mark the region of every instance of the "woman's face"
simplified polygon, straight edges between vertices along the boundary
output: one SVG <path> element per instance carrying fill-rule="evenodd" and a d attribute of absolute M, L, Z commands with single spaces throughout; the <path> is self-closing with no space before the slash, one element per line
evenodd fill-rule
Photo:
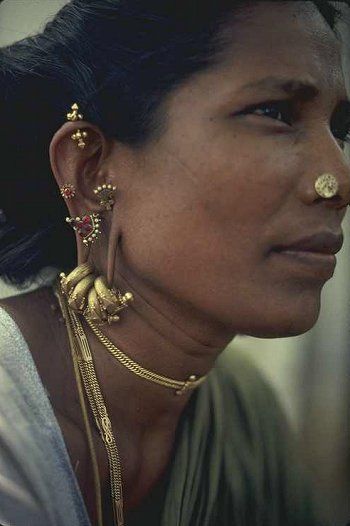
<path fill-rule="evenodd" d="M 333 273 L 328 267 L 272 251 L 275 246 L 291 244 L 303 238 L 324 232 L 341 233 L 341 225 L 350 191 L 350 163 L 341 140 L 335 136 L 331 124 L 336 119 L 350 120 L 342 102 L 347 98 L 342 71 L 339 42 L 311 2 L 292 2 L 264 3 L 254 5 L 245 18 L 226 32 L 230 42 L 218 65 L 196 75 L 169 95 L 163 106 L 167 116 L 167 128 L 157 141 L 133 153 L 137 173 L 122 197 L 114 220 L 121 222 L 122 247 L 117 267 L 135 288 L 149 293 L 148 299 L 157 297 L 187 315 L 225 326 L 229 331 L 264 337 L 296 335 L 310 329 L 318 318 L 321 288 Z M 323 200 L 315 193 L 314 184 L 317 176 L 328 171 L 338 177 L 344 201 Z M 271 83 L 295 81 L 289 88 L 297 88 L 299 81 L 313 83 L 320 93 L 315 97 L 311 88 L 287 93 Z M 247 110 L 254 105 L 260 108 Z"/>

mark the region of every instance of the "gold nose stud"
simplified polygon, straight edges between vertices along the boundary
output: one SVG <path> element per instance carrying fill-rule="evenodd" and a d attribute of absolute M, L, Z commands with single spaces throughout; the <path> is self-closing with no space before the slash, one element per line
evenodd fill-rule
<path fill-rule="evenodd" d="M 328 199 L 333 197 L 337 194 L 339 189 L 339 185 L 336 177 L 329 173 L 325 173 L 318 177 L 315 183 L 315 189 L 318 195 L 324 198 Z"/>

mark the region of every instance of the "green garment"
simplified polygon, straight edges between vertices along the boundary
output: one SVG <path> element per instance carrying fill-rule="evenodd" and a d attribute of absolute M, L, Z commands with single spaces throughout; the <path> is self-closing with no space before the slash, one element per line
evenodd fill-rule
<path fill-rule="evenodd" d="M 138 510 L 127 515 L 126 526 L 138 526 L 146 524 L 169 526 L 318 526 L 322 524 L 316 517 L 311 494 L 297 457 L 294 442 L 288 424 L 272 389 L 249 360 L 237 353 L 228 356 L 226 351 L 218 360 L 207 381 L 199 387 L 192 397 L 181 419 L 178 429 L 173 459 L 164 478 Z"/>
<path fill-rule="evenodd" d="M 252 364 L 243 356 L 225 351 L 217 361 L 207 380 L 193 394 L 179 422 L 172 459 L 162 480 L 136 511 L 126 513 L 126 526 L 316 526 L 321 524 L 314 516 L 311 500 L 293 445 L 287 424 L 272 390 Z M 49 394 L 44 388 L 25 340 L 14 320 L 0 306 L 0 524 L 19 526 L 91 526 L 77 480 L 66 449 L 63 436 L 50 403 Z M 113 520 L 106 520 L 105 526 L 112 526 Z"/>

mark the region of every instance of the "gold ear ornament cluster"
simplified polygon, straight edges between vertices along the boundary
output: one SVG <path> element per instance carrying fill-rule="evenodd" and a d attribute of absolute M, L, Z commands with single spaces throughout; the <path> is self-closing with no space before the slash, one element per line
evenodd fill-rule
<path fill-rule="evenodd" d="M 97 275 L 93 266 L 86 262 L 80 265 L 67 275 L 63 273 L 60 274 L 60 281 L 62 293 L 66 296 L 69 307 L 76 312 L 83 315 L 87 320 L 100 325 L 109 324 L 120 320 L 118 313 L 127 307 L 129 302 L 134 300 L 132 292 L 121 293 L 121 291 L 108 287 L 105 276 Z"/>
<path fill-rule="evenodd" d="M 99 213 L 95 212 L 96 213 L 87 213 L 82 216 L 72 217 L 66 217 L 66 222 L 71 225 L 73 229 L 77 232 L 82 239 L 83 243 L 88 246 L 95 242 L 99 235 L 101 234 L 100 225 L 102 219 Z M 109 183 L 105 183 L 93 190 L 94 194 L 99 196 L 100 206 L 107 210 L 111 210 L 115 202 L 114 197 L 116 187 Z M 72 190 L 73 186 L 69 184 L 65 184 L 61 189 L 62 194 L 67 200 L 75 195 L 75 191 Z"/>
<path fill-rule="evenodd" d="M 80 130 L 82 129 L 77 129 L 77 131 L 72 134 L 71 137 L 74 141 L 76 141 L 79 148 L 84 149 L 86 145 L 85 139 L 88 137 L 88 133 L 85 131 Z M 74 103 L 71 107 L 72 111 L 67 113 L 66 116 L 68 121 L 73 122 L 80 121 L 78 120 L 83 120 L 83 116 L 79 111 L 79 107 L 77 103 Z"/>

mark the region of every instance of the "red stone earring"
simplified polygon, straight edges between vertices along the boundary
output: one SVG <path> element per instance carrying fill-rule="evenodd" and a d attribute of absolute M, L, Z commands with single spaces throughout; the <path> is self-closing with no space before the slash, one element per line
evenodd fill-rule
<path fill-rule="evenodd" d="M 84 244 L 87 246 L 95 242 L 98 236 L 101 232 L 100 229 L 100 225 L 101 219 L 98 213 L 94 213 L 90 214 L 87 214 L 81 217 L 77 217 L 73 218 L 69 217 L 66 218 L 66 222 L 70 224 L 74 230 L 78 232 L 78 234 L 82 239 Z"/>
<path fill-rule="evenodd" d="M 61 194 L 65 199 L 69 199 L 73 198 L 76 194 L 75 188 L 71 183 L 67 183 L 60 187 Z"/>

